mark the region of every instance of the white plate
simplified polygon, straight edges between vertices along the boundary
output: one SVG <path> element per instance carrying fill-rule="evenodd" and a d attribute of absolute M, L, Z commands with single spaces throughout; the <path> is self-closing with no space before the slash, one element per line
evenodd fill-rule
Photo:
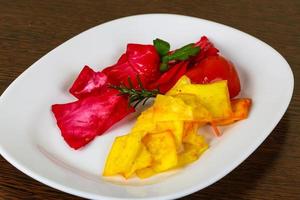
<path fill-rule="evenodd" d="M 201 19 L 183 16 L 166 14 L 149 14 L 123 18 L 100 25 L 82 33 L 66 42 L 47 54 L 35 63 L 12 83 L 2 95 L 0 101 L 0 149 L 1 155 L 21 171 L 39 181 L 57 189 L 79 196 L 95 199 L 174 199 L 195 192 L 217 181 L 230 172 L 251 154 L 271 132 L 286 111 L 292 95 L 294 82 L 292 72 L 288 64 L 282 56 L 268 45 L 261 41 L 247 34 L 224 25 Z M 203 35 L 207 35 L 221 52 L 225 56 L 235 63 L 241 80 L 243 97 L 249 97 L 253 99 L 253 105 L 249 118 L 226 128 L 222 137 L 211 141 L 211 147 L 198 161 L 175 173 L 169 173 L 144 181 L 136 179 L 127 182 L 116 178 L 116 183 L 112 183 L 102 178 L 101 174 L 106 156 L 114 138 L 118 135 L 125 134 L 130 128 L 133 118 L 128 118 L 119 123 L 111 129 L 108 134 L 98 137 L 85 148 L 76 152 L 68 147 L 61 137 L 50 109 L 51 104 L 69 102 L 75 99 L 68 94 L 67 89 L 85 64 L 92 66 L 97 70 L 114 63 L 125 49 L 127 43 L 150 43 L 157 37 L 167 40 L 176 48 L 188 43 L 197 41 Z"/>

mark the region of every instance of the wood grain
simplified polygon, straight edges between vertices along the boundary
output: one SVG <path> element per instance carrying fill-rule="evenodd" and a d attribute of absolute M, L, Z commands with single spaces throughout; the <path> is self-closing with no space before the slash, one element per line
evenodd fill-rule
<path fill-rule="evenodd" d="M 260 0 L 244 1 L 237 1 L 233 0 L 223 1 L 216 0 L 210 1 L 184 1 L 180 0 L 168 1 L 153 0 L 127 1 L 118 0 L 110 1 L 49 0 L 45 1 L 33 0 L 28 1 L 22 0 L 11 1 L 7 0 L 0 0 L 0 95 L 7 88 L 12 81 L 33 63 L 46 53 L 73 36 L 89 28 L 110 20 L 125 16 L 144 13 L 174 13 L 194 16 L 219 22 L 236 28 L 246 32 L 268 43 L 282 54 L 287 60 L 291 66 L 295 77 L 295 86 L 293 99 L 286 114 L 268 138 L 251 156 L 236 169 L 224 178 L 207 188 L 181 199 L 260 199 L 264 200 L 275 199 L 300 199 L 300 81 L 300 33 L 300 0 L 274 1 Z M 54 199 L 82 199 L 77 197 L 55 190 L 32 179 L 19 171 L 1 157 L 0 162 L 0 199 Z"/>

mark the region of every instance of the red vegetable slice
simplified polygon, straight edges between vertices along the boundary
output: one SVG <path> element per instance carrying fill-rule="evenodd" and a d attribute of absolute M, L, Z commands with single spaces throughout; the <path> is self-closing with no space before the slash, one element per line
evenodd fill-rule
<path fill-rule="evenodd" d="M 137 78 L 138 75 L 142 82 L 145 87 L 151 82 L 155 80 L 159 77 L 159 68 L 158 68 L 160 60 L 159 56 L 156 51 L 153 45 L 129 44 L 128 43 L 126 53 L 121 56 L 116 64 L 112 66 L 105 68 L 102 72 L 107 75 L 112 84 L 117 85 L 123 84 L 129 87 L 128 81 L 128 77 L 130 78 L 133 84 L 134 88 L 139 88 Z"/>
<path fill-rule="evenodd" d="M 128 61 L 126 53 L 124 53 L 124 55 L 123 53 L 119 59 L 118 58 L 117 64 L 121 64 L 127 62 Z"/>
<path fill-rule="evenodd" d="M 136 71 L 143 80 L 144 78 L 144 85 L 146 86 L 148 82 L 149 83 L 158 79 L 160 75 L 159 68 L 160 58 L 154 46 L 152 45 L 129 44 L 128 44 L 126 54 L 128 58 L 128 60 L 130 64 Z"/>
<path fill-rule="evenodd" d="M 162 75 L 157 81 L 150 85 L 150 88 L 153 89 L 159 88 L 160 93 L 164 94 L 165 93 L 173 87 L 180 78 L 182 76 L 186 73 L 187 69 L 188 62 L 181 62 L 174 64 L 174 66 L 170 66 L 172 67 Z"/>
<path fill-rule="evenodd" d="M 100 93 L 107 88 L 106 86 L 108 81 L 107 77 L 104 73 L 100 72 L 94 72 L 90 67 L 86 65 L 82 70 L 73 84 L 69 90 L 70 93 L 79 99 L 83 98 L 89 95 L 94 94 Z"/>
<path fill-rule="evenodd" d="M 201 50 L 200 51 L 200 52 L 195 59 L 194 62 L 198 62 L 205 58 L 209 56 L 213 56 L 218 54 L 219 50 L 218 49 L 214 47 L 213 42 L 212 44 L 206 36 L 202 36 L 199 41 L 195 43 L 195 46 L 199 46 Z"/>
<path fill-rule="evenodd" d="M 77 149 L 87 144 L 97 136 L 102 134 L 114 124 L 119 121 L 134 110 L 132 107 L 128 107 L 128 101 L 126 97 L 118 95 L 118 91 L 114 90 L 109 90 L 99 95 L 91 96 L 87 97 L 71 103 L 63 104 L 58 104 L 52 105 L 52 111 L 57 121 L 57 124 L 61 131 L 62 135 L 69 146 L 75 149 Z"/>
<path fill-rule="evenodd" d="M 105 74 L 106 74 L 109 79 L 110 83 L 114 85 L 118 85 L 123 84 L 127 86 L 129 86 L 128 83 L 128 76 L 133 81 L 135 86 L 137 85 L 136 76 L 137 78 L 137 73 L 129 63 L 128 60 L 125 63 L 124 61 L 125 57 L 122 56 L 120 59 L 123 61 L 121 62 L 119 62 L 112 66 L 106 68 L 101 72 Z"/>

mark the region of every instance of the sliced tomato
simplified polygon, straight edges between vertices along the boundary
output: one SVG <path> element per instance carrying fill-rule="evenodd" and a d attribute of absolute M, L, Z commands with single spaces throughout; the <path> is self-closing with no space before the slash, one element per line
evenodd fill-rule
<path fill-rule="evenodd" d="M 203 84 L 213 82 L 219 80 L 227 80 L 228 82 L 228 86 L 231 99 L 232 98 L 238 95 L 241 89 L 240 82 L 237 72 L 233 64 L 222 56 L 217 55 L 215 56 L 209 56 L 203 60 L 198 63 L 197 63 L 187 71 L 186 75 L 190 78 L 193 83 L 198 83 Z"/>

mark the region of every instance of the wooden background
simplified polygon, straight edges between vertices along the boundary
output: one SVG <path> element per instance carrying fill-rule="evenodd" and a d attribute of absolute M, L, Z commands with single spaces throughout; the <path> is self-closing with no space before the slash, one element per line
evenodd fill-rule
<path fill-rule="evenodd" d="M 174 1 L 144 0 L 135 1 L 117 0 L 113 1 L 57 0 L 42 1 L 36 0 L 29 1 L 23 0 L 0 0 L 0 95 L 8 87 L 10 83 L 28 67 L 42 56 L 66 40 L 89 28 L 110 20 L 125 16 L 144 13 L 174 13 L 194 16 L 222 23 L 244 31 L 268 43 L 281 53 L 287 60 L 291 66 L 295 77 L 295 86 L 293 98 L 288 110 L 280 122 L 268 138 L 251 156 L 236 169 L 224 178 L 213 185 L 196 193 L 190 195 L 182 199 L 296 199 L 300 199 L 300 84 L 299 80 L 300 76 L 300 0 L 284 0 L 269 1 L 263 0 L 241 1 L 230 0 L 226 1 L 188 1 L 178 0 Z M 19 171 L 0 156 L 0 199 L 48 199 L 52 200 L 63 199 L 80 199 L 80 198 L 55 190 L 32 179 Z"/>

